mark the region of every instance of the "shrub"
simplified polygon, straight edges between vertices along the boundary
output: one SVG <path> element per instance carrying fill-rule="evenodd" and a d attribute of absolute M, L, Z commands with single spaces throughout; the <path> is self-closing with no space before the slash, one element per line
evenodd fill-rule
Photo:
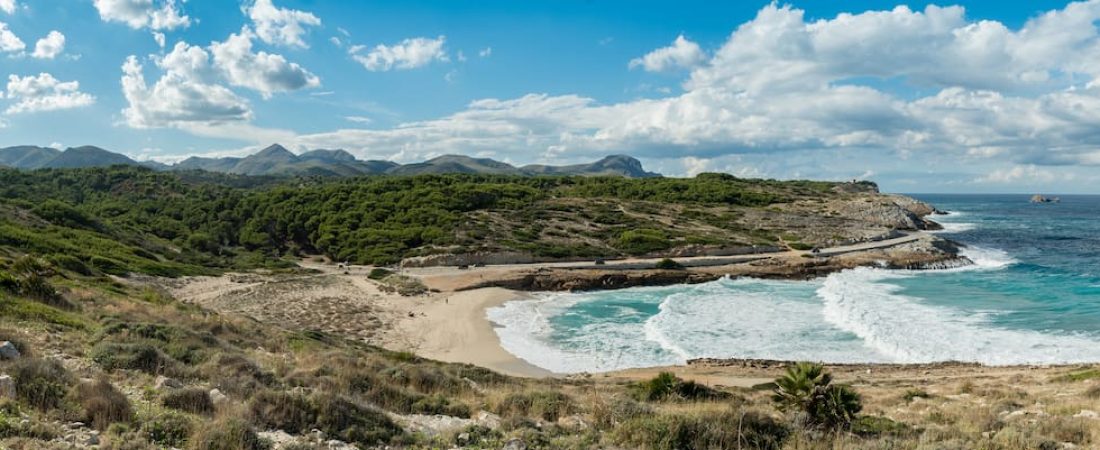
<path fill-rule="evenodd" d="M 884 435 L 895 436 L 903 435 L 914 431 L 909 426 L 903 423 L 892 420 L 886 417 L 876 416 L 862 416 L 855 420 L 851 424 L 851 433 L 858 435 L 868 437 L 880 436 Z"/>
<path fill-rule="evenodd" d="M 189 448 L 193 450 L 268 450 L 268 445 L 257 434 L 255 430 L 246 422 L 238 418 L 231 417 L 209 423 L 202 427 L 198 428 L 189 440 Z"/>
<path fill-rule="evenodd" d="M 773 399 L 783 411 L 803 413 L 807 425 L 833 429 L 847 428 L 862 408 L 861 398 L 854 390 L 847 386 L 831 384 L 832 377 L 821 365 L 809 363 L 799 363 L 787 368 L 787 374 L 775 380 L 776 387 L 774 391 Z"/>
<path fill-rule="evenodd" d="M 196 387 L 171 390 L 165 393 L 162 398 L 162 404 L 166 407 L 195 414 L 211 414 L 214 410 L 214 404 L 208 392 L 201 388 Z"/>
<path fill-rule="evenodd" d="M 80 275 L 89 276 L 93 275 L 95 273 L 81 260 L 71 255 L 59 254 L 49 255 L 48 260 L 57 267 Z"/>
<path fill-rule="evenodd" d="M 126 276 L 129 272 L 124 263 L 114 259 L 100 256 L 92 256 L 89 261 L 92 267 L 104 273 L 119 276 Z"/>
<path fill-rule="evenodd" d="M 680 263 L 676 261 L 669 258 L 665 258 L 657 262 L 655 266 L 656 269 L 665 270 L 683 270 L 685 267 Z"/>
<path fill-rule="evenodd" d="M 903 395 L 903 399 L 907 402 L 911 402 L 917 398 L 929 398 L 932 396 L 928 392 L 921 389 L 908 389 Z"/>
<path fill-rule="evenodd" d="M 184 445 L 195 426 L 195 421 L 183 414 L 172 412 L 167 412 L 142 420 L 141 431 L 150 441 L 161 446 L 178 448 Z"/>
<path fill-rule="evenodd" d="M 11 366 L 10 373 L 15 383 L 17 397 L 28 405 L 43 411 L 59 407 L 62 403 L 70 386 L 74 383 L 74 379 L 59 361 L 53 360 L 25 358 L 17 361 Z"/>
<path fill-rule="evenodd" d="M 575 409 L 575 405 L 572 399 L 564 393 L 553 391 L 538 391 L 523 393 L 513 393 L 504 398 L 496 407 L 497 414 L 508 417 L 534 417 L 549 421 L 556 421 L 561 417 L 572 413 Z"/>
<path fill-rule="evenodd" d="M 133 414 L 129 400 L 106 379 L 101 378 L 94 381 L 79 383 L 74 392 L 76 403 L 82 408 L 84 420 L 99 430 L 105 430 L 110 424 L 118 422 L 128 422 Z"/>
<path fill-rule="evenodd" d="M 625 252 L 632 255 L 641 255 L 667 249 L 671 247 L 671 243 L 666 234 L 657 230 L 645 229 L 623 231 L 618 240 L 618 247 Z"/>
<path fill-rule="evenodd" d="M 264 428 L 279 429 L 295 434 L 305 432 L 313 428 L 317 420 L 317 412 L 307 397 L 303 395 L 266 390 L 256 394 L 249 403 L 249 410 L 253 418 L 253 422 Z"/>
<path fill-rule="evenodd" d="M 642 401 L 687 400 L 707 400 L 725 398 L 729 395 L 692 381 L 685 381 L 677 377 L 672 372 L 662 372 L 654 378 L 631 385 L 631 391 L 635 398 Z"/>
<path fill-rule="evenodd" d="M 318 412 L 316 427 L 327 434 L 347 442 L 354 442 L 366 445 L 376 445 L 386 443 L 403 434 L 403 430 L 383 413 L 374 409 L 365 407 L 355 403 L 345 398 L 329 395 L 322 395 L 312 398 L 313 402 Z"/>
<path fill-rule="evenodd" d="M 682 415 L 670 414 L 638 417 L 627 421 L 615 429 L 612 437 L 617 444 L 630 448 L 654 450 L 707 449 L 779 449 L 783 441 L 790 433 L 787 427 L 769 416 L 748 410 L 731 410 L 719 413 L 688 414 Z"/>
<path fill-rule="evenodd" d="M 233 396 L 246 397 L 257 391 L 274 384 L 275 376 L 272 372 L 265 370 L 257 364 L 243 355 L 235 354 L 222 354 L 205 364 L 203 368 L 206 375 L 210 378 L 216 380 L 215 384 L 217 388 Z"/>
<path fill-rule="evenodd" d="M 136 370 L 155 375 L 169 373 L 175 370 L 177 362 L 152 345 L 145 343 L 128 344 L 122 343 L 105 342 L 96 345 L 91 352 L 92 359 L 104 369 L 109 371 L 119 369 Z"/>
<path fill-rule="evenodd" d="M 1100 385 L 1094 385 L 1090 387 L 1085 391 L 1085 397 L 1091 399 L 1100 399 Z"/>
<path fill-rule="evenodd" d="M 374 268 L 368 273 L 368 278 L 374 280 L 381 280 L 393 274 L 393 272 L 387 269 L 381 268 Z"/>

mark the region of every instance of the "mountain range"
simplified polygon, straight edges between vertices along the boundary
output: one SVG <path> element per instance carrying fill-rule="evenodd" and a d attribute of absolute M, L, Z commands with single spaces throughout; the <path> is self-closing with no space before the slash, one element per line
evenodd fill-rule
<path fill-rule="evenodd" d="M 528 176 L 543 175 L 619 176 L 635 178 L 658 177 L 662 175 L 646 171 L 637 159 L 623 155 L 611 155 L 593 163 L 562 166 L 539 165 L 515 166 L 495 160 L 458 155 L 445 155 L 424 162 L 401 165 L 390 161 L 370 160 L 359 160 L 345 150 L 313 150 L 297 155 L 277 143 L 254 154 L 244 157 L 227 157 L 217 158 L 191 157 L 173 165 L 149 161 L 139 162 L 123 155 L 92 146 L 69 148 L 63 151 L 48 147 L 22 146 L 0 148 L 0 165 L 21 169 L 98 167 L 116 165 L 130 165 L 150 167 L 156 170 L 197 170 L 254 176 L 321 176 L 406 175 L 456 173 Z"/>

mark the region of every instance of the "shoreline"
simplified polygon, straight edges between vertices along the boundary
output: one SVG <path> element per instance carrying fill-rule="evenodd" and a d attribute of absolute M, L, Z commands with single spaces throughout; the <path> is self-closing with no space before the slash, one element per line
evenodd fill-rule
<path fill-rule="evenodd" d="M 445 293 L 418 308 L 416 320 L 403 321 L 397 328 L 400 333 L 418 338 L 409 350 L 422 357 L 446 362 L 471 364 L 490 369 L 508 375 L 531 378 L 545 378 L 563 376 L 529 363 L 504 349 L 495 330 L 495 326 L 486 315 L 487 310 L 510 301 L 521 300 L 528 297 L 526 293 L 500 288 L 483 288 L 467 291 Z"/>

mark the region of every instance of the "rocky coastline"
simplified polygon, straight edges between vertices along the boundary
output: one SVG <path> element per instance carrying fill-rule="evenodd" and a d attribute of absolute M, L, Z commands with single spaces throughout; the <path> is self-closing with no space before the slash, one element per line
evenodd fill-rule
<path fill-rule="evenodd" d="M 765 257 L 742 263 L 715 266 L 687 267 L 681 270 L 592 268 L 555 268 L 549 267 L 511 271 L 460 289 L 464 290 L 497 287 L 520 291 L 583 291 L 680 284 L 695 284 L 713 281 L 725 277 L 748 277 L 768 279 L 807 280 L 858 267 L 871 267 L 902 270 L 935 270 L 963 267 L 974 263 L 961 254 L 959 244 L 933 235 L 924 235 L 914 242 L 893 247 L 854 252 L 828 257 L 785 256 Z"/>

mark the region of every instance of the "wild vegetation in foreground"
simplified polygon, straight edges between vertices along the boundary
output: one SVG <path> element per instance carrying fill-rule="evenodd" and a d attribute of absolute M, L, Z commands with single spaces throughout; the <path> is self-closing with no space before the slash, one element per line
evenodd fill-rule
<path fill-rule="evenodd" d="M 86 275 L 36 257 L 6 253 L 0 259 L 0 336 L 0 351 L 0 447 L 20 449 L 75 448 L 97 445 L 104 449 L 229 449 L 415 448 L 648 449 L 1043 449 L 1089 447 L 1096 443 L 1100 402 L 1100 369 L 1060 369 L 995 378 L 946 378 L 934 383 L 918 373 L 874 379 L 870 374 L 839 383 L 822 366 L 797 364 L 773 382 L 746 389 L 712 386 L 666 373 L 639 382 L 601 376 L 542 380 L 509 378 L 478 367 L 435 362 L 307 330 L 286 330 L 185 305 L 132 281 L 105 275 Z"/>

